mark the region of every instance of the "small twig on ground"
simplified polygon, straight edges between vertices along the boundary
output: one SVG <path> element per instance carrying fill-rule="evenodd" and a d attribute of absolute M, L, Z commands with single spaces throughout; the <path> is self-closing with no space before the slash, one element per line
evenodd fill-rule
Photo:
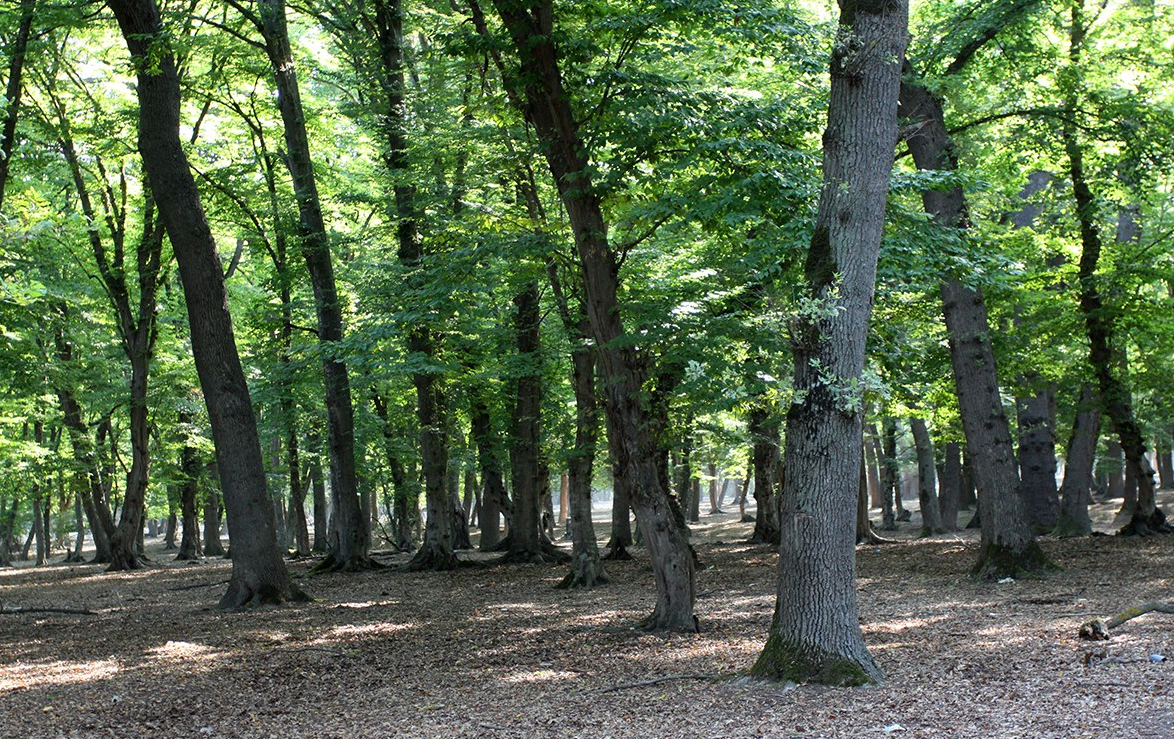
<path fill-rule="evenodd" d="M 83 609 L 56 607 L 17 607 L 6 607 L 0 608 L 0 614 L 7 615 L 12 615 L 30 613 L 54 613 L 80 615 L 98 615 L 97 612 L 87 609 Z"/>
<path fill-rule="evenodd" d="M 608 693 L 633 688 L 649 686 L 671 681 L 686 680 L 712 680 L 722 677 L 718 674 L 712 672 L 707 674 L 689 674 L 664 676 L 645 680 L 615 685 L 600 689 L 585 692 L 581 695 L 595 695 Z"/>
<path fill-rule="evenodd" d="M 229 584 L 231 582 L 228 578 L 224 580 L 208 583 L 201 583 L 170 588 L 170 590 L 174 592 L 190 590 Z"/>
<path fill-rule="evenodd" d="M 1110 636 L 1110 631 L 1128 621 L 1151 612 L 1174 614 L 1174 604 L 1151 601 L 1136 607 L 1125 610 L 1106 620 L 1096 619 L 1081 625 L 1079 629 L 1079 638 L 1086 640 L 1108 640 Z"/>

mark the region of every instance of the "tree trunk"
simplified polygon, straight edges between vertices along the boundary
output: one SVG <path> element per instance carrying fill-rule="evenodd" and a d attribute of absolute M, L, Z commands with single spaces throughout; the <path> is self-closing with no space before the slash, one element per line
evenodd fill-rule
<path fill-rule="evenodd" d="M 1067 115 L 1062 131 L 1080 229 L 1082 252 L 1079 263 L 1080 305 L 1090 346 L 1089 361 L 1095 373 L 1104 412 L 1118 437 L 1126 459 L 1126 470 L 1137 483 L 1137 501 L 1130 520 L 1121 530 L 1122 534 L 1147 535 L 1172 531 L 1164 514 L 1156 505 L 1154 473 L 1147 457 L 1144 438 L 1134 416 L 1131 393 L 1126 375 L 1125 353 L 1116 336 L 1115 308 L 1105 305 L 1097 271 L 1103 247 L 1097 217 L 1098 205 L 1085 178 L 1082 148 L 1078 139 L 1075 119 L 1079 108 L 1076 89 L 1068 89 L 1065 105 Z M 1082 6 L 1076 2 L 1072 5 L 1070 64 L 1078 72 L 1086 30 Z"/>
<path fill-rule="evenodd" d="M 1156 463 L 1158 470 L 1160 488 L 1165 489 L 1174 488 L 1174 456 L 1167 431 L 1157 441 L 1155 445 L 1156 451 Z"/>
<path fill-rule="evenodd" d="M 191 444 L 190 439 L 186 439 L 180 457 L 181 499 L 180 504 L 182 516 L 182 535 L 176 560 L 192 560 L 200 558 L 203 553 L 200 539 L 197 502 L 201 461 L 198 449 Z M 191 423 L 192 415 L 181 412 L 179 418 L 181 428 Z"/>
<path fill-rule="evenodd" d="M 233 571 L 228 590 L 220 602 L 221 607 L 238 607 L 249 603 L 276 602 L 303 595 L 291 583 L 274 541 L 274 525 L 268 501 L 264 469 L 251 402 L 234 340 L 220 259 L 178 136 L 180 92 L 170 37 L 164 27 L 154 0 L 109 0 L 138 71 L 136 89 L 140 107 L 139 149 L 177 260 L 187 302 L 192 348 L 210 418 L 229 519 L 239 534 L 233 542 Z"/>
<path fill-rule="evenodd" d="M 838 37 L 832 52 L 828 125 L 824 134 L 823 183 L 814 232 L 805 265 L 808 296 L 822 306 L 818 316 L 797 319 L 793 332 L 795 398 L 787 415 L 780 513 L 781 538 L 777 599 L 769 638 L 751 673 L 780 679 L 852 686 L 882 681 L 882 672 L 866 648 L 858 621 L 855 585 L 855 521 L 862 466 L 862 399 L 856 386 L 862 373 L 889 179 L 897 136 L 897 93 L 907 35 L 908 5 L 901 1 L 877 4 L 842 3 Z"/>
<path fill-rule="evenodd" d="M 1082 387 L 1067 449 L 1064 478 L 1060 489 L 1061 505 L 1057 523 L 1052 533 L 1058 537 L 1088 536 L 1093 532 L 1088 510 L 1093 482 L 1093 466 L 1101 422 L 1100 402 L 1092 385 L 1087 384 Z"/>
<path fill-rule="evenodd" d="M 2 205 L 15 143 L 17 121 L 21 107 L 22 79 L 27 48 L 30 37 L 34 15 L 36 0 L 21 0 L 21 20 L 15 37 L 11 41 L 8 49 L 10 57 L 4 104 L 4 116 L 0 128 L 0 205 Z"/>
<path fill-rule="evenodd" d="M 313 502 L 313 528 L 314 532 L 312 552 L 319 553 L 326 553 L 329 548 L 329 522 L 325 480 L 322 472 L 320 455 L 317 446 L 312 444 L 318 439 L 312 435 L 308 472 L 310 476 Z"/>
<path fill-rule="evenodd" d="M 894 505 L 900 501 L 899 492 L 900 475 L 897 457 L 896 442 L 897 433 L 896 420 L 890 417 L 885 417 L 882 421 L 883 440 L 878 451 L 881 459 L 881 467 L 880 476 L 882 491 L 882 530 L 891 531 L 896 530 L 897 513 Z"/>
<path fill-rule="evenodd" d="M 481 534 L 479 543 L 481 551 L 495 551 L 501 540 L 500 518 L 503 511 L 510 511 L 510 503 L 505 490 L 500 445 L 492 427 L 492 420 L 486 399 L 478 393 L 474 393 L 474 398 L 470 412 L 471 418 L 470 436 L 476 446 L 483 487 L 481 512 L 478 516 Z"/>
<path fill-rule="evenodd" d="M 864 444 L 864 449 L 866 461 L 866 472 L 869 491 L 869 508 L 875 508 L 883 506 L 883 493 L 881 488 L 880 471 L 880 442 L 875 423 L 868 423 L 866 427 L 866 434 Z"/>
<path fill-rule="evenodd" d="M 514 506 L 509 537 L 509 549 L 503 560 L 521 562 L 546 562 L 540 539 L 540 492 L 543 486 L 540 477 L 540 458 L 542 387 L 539 290 L 537 282 L 531 282 L 514 299 L 516 313 L 514 326 L 520 374 L 517 378 L 515 406 L 513 411 L 510 451 Z"/>
<path fill-rule="evenodd" d="M 960 415 L 967 446 L 967 453 L 979 494 L 981 545 L 974 575 L 998 579 L 1025 571 L 1038 571 L 1050 566 L 1027 523 L 1008 423 L 999 392 L 997 369 L 990 338 L 991 332 L 982 293 L 952 275 L 945 276 L 940 288 Z M 901 86 L 901 115 L 913 122 L 917 133 L 906 140 L 919 171 L 956 171 L 957 164 L 952 142 L 945 126 L 941 102 L 921 84 L 916 71 L 907 63 L 905 80 Z M 970 226 L 964 194 L 959 185 L 946 190 L 930 189 L 923 192 L 923 205 L 938 225 L 947 229 L 965 229 Z"/>
<path fill-rule="evenodd" d="M 577 120 L 563 86 L 555 40 L 552 1 L 493 0 L 518 55 L 520 68 L 508 77 L 507 82 L 529 122 L 533 125 L 573 231 L 583 279 L 585 304 L 607 389 L 605 406 L 621 473 L 632 475 L 630 500 L 650 555 L 657 587 L 657 603 L 652 615 L 643 624 L 649 628 L 695 631 L 694 602 L 694 559 L 684 531 L 675 519 L 669 494 L 659 477 L 656 461 L 657 439 L 652 435 L 648 409 L 642 395 L 645 366 L 631 342 L 625 342 L 618 298 L 618 261 L 608 241 L 600 194 L 596 189 L 588 149 L 580 137 Z"/>
<path fill-rule="evenodd" d="M 290 47 L 283 0 L 257 0 L 260 17 L 252 19 L 263 36 L 278 93 L 277 100 L 283 123 L 284 139 L 287 149 L 284 158 L 290 173 L 299 216 L 298 229 L 314 295 L 319 343 L 322 357 L 327 417 L 327 440 L 331 477 L 332 518 L 331 547 L 326 558 L 315 567 L 315 571 L 359 571 L 381 566 L 368 556 L 370 529 L 360 503 L 355 461 L 353 408 L 347 366 L 338 355 L 337 348 L 344 337 L 342 307 L 335 282 L 330 248 L 315 178 L 294 60 Z"/>
<path fill-rule="evenodd" d="M 776 477 L 780 456 L 780 433 L 777 418 L 763 398 L 756 398 L 751 405 L 748 421 L 748 430 L 752 443 L 752 454 L 754 489 L 756 505 L 755 522 L 749 543 L 779 545 L 778 508 L 775 492 L 777 481 Z"/>
<path fill-rule="evenodd" d="M 1054 431 L 1055 423 L 1055 387 L 1045 387 L 1030 397 L 1017 399 L 1017 417 L 1019 428 L 1019 463 L 1025 508 L 1031 524 L 1037 533 L 1048 533 L 1055 527 L 1059 514 L 1060 505 L 1056 483 L 1056 461 Z"/>
<path fill-rule="evenodd" d="M 713 515 L 722 513 L 718 499 L 718 483 L 719 483 L 716 463 L 710 462 L 707 469 L 708 475 L 708 493 L 710 505 L 709 515 Z"/>
<path fill-rule="evenodd" d="M 947 532 L 958 531 L 958 514 L 962 493 L 962 471 L 961 448 L 959 443 L 951 441 L 945 445 L 945 457 L 939 487 L 939 506 L 943 527 Z"/>
<path fill-rule="evenodd" d="M 1107 499 L 1122 499 L 1126 498 L 1125 487 L 1125 466 L 1123 450 L 1118 440 L 1108 439 L 1105 446 L 1105 452 L 1098 461 L 1097 470 L 1105 477 L 1105 494 Z"/>
<path fill-rule="evenodd" d="M 576 434 L 575 447 L 569 462 L 567 501 L 570 509 L 570 524 L 572 543 L 572 558 L 570 571 L 558 586 L 562 588 L 589 588 L 610 582 L 599 552 L 592 517 L 591 485 L 598 433 L 598 406 L 595 384 L 595 355 L 593 349 L 580 343 L 572 351 L 572 381 L 576 402 Z M 585 331 L 587 327 L 580 322 L 577 333 Z"/>
<path fill-rule="evenodd" d="M 933 444 L 924 420 L 915 416 L 909 421 L 915 444 L 918 466 L 918 490 L 919 506 L 922 519 L 921 536 L 929 536 L 946 532 L 941 520 L 937 491 Z"/>

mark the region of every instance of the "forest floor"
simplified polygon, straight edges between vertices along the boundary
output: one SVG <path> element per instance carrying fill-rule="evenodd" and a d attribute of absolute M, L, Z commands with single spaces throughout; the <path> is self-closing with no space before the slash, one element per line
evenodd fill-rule
<path fill-rule="evenodd" d="M 902 524 L 901 543 L 858 548 L 860 617 L 868 645 L 888 676 L 884 686 L 849 690 L 738 680 L 755 660 L 770 622 L 777 558 L 771 548 L 742 544 L 750 529 L 733 514 L 704 516 L 694 535 L 700 557 L 697 609 L 704 631 L 696 635 L 642 633 L 630 627 L 653 607 L 652 574 L 639 548 L 634 561 L 607 564 L 614 583 L 592 591 L 555 591 L 563 566 L 476 566 L 437 575 L 391 571 L 306 577 L 300 581 L 315 602 L 241 612 L 215 610 L 231 566 L 224 559 L 179 564 L 155 549 L 157 566 L 131 573 L 107 574 L 93 564 L 0 570 L 0 607 L 87 607 L 97 615 L 34 613 L 0 615 L 0 737 L 280 737 L 293 739 L 587 737 L 594 739 L 779 737 L 1174 738 L 1174 616 L 1154 612 L 1123 624 L 1108 642 L 1081 642 L 1076 635 L 1080 623 L 1155 599 L 1174 600 L 1174 536 L 1140 539 L 1105 537 L 1042 542 L 1061 569 L 1044 579 L 977 583 L 966 576 L 977 555 L 975 531 L 916 541 L 914 524 Z M 1098 529 L 1109 530 L 1114 503 L 1096 509 Z M 308 563 L 292 563 L 294 574 L 304 576 Z M 1174 511 L 1174 495 L 1166 493 L 1163 504 Z"/>

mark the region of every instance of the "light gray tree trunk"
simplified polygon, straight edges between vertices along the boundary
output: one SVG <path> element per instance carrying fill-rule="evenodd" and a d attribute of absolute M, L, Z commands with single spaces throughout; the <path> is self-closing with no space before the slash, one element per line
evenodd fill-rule
<path fill-rule="evenodd" d="M 856 506 L 860 488 L 863 399 L 857 384 L 862 372 L 889 179 L 897 136 L 897 96 L 907 33 L 907 4 L 898 2 L 843 2 L 837 39 L 832 54 L 828 124 L 824 135 L 823 184 L 815 228 L 805 267 L 809 297 L 821 307 L 817 315 L 796 318 L 793 329 L 795 398 L 787 415 L 784 454 L 785 479 L 781 491 L 778 596 L 767 643 L 752 670 L 754 674 L 788 680 L 853 685 L 882 681 L 882 671 L 867 650 L 858 622 L 855 583 Z"/>
<path fill-rule="evenodd" d="M 918 486 L 919 504 L 922 521 L 921 536 L 929 536 L 946 532 L 941 520 L 938 500 L 933 445 L 924 419 L 915 417 L 910 419 L 910 427 L 914 439 L 918 464 Z"/>

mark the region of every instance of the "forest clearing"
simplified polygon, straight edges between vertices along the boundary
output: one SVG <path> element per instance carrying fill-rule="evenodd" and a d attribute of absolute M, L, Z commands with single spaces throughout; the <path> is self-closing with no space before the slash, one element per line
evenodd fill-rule
<path fill-rule="evenodd" d="M 231 568 L 223 559 L 179 563 L 160 553 L 155 567 L 128 573 L 104 573 L 95 565 L 0 570 L 0 600 L 4 607 L 46 605 L 92 609 L 96 615 L 30 614 L 0 616 L 0 702 L 4 737 L 206 737 L 352 739 L 391 737 L 712 738 L 738 737 L 1147 738 L 1174 738 L 1174 615 L 1152 614 L 1128 621 L 1106 642 L 1080 641 L 1079 624 L 1172 591 L 1174 537 L 1044 540 L 1044 549 L 1063 569 L 1040 579 L 1000 584 L 969 579 L 977 531 L 911 541 L 912 523 L 899 542 L 857 550 L 861 622 L 866 641 L 887 675 L 884 686 L 853 690 L 746 680 L 743 676 L 762 646 L 771 615 L 776 556 L 769 546 L 744 544 L 751 527 L 726 514 L 705 517 L 694 530 L 701 564 L 698 574 L 700 634 L 655 634 L 630 628 L 648 609 L 652 578 L 642 550 L 632 562 L 608 562 L 613 584 L 590 590 L 554 590 L 564 568 L 535 565 L 468 567 L 444 573 L 373 572 L 300 578 L 315 602 L 232 612 L 212 608 Z M 1092 508 L 1098 528 L 1110 523 L 1117 506 L 1110 502 Z M 484 565 L 496 558 L 469 552 L 461 555 Z"/>

